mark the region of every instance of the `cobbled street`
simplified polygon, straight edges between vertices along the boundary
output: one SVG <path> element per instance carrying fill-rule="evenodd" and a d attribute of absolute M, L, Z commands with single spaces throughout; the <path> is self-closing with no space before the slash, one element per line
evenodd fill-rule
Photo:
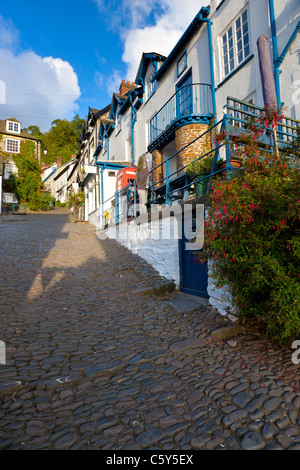
<path fill-rule="evenodd" d="M 86 223 L 76 223 L 67 209 L 56 209 L 48 213 L 29 214 L 25 216 L 0 216 L 1 277 L 0 292 L 1 325 L 0 338 L 6 345 L 6 364 L 0 365 L 0 449 L 129 450 L 143 449 L 178 450 L 300 449 L 300 402 L 299 365 L 293 364 L 291 347 L 281 348 L 262 338 L 257 331 L 248 330 L 229 340 L 213 335 L 214 331 L 230 324 L 207 305 L 188 313 L 176 311 L 171 304 L 173 293 L 159 297 L 134 294 L 135 290 L 158 285 L 164 281 L 153 268 L 113 240 L 99 240 L 94 227 Z"/>

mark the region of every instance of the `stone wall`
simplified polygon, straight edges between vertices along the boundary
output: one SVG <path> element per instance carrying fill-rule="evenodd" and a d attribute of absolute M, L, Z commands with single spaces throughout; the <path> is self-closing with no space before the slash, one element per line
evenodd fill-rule
<path fill-rule="evenodd" d="M 181 151 L 177 156 L 177 169 L 189 164 L 203 153 L 211 148 L 210 143 L 210 139 L 209 132 L 202 137 L 186 148 Z M 178 151 L 184 147 L 208 130 L 209 126 L 208 124 L 198 123 L 190 124 L 180 127 L 175 133 L 175 140 L 176 150 Z"/>

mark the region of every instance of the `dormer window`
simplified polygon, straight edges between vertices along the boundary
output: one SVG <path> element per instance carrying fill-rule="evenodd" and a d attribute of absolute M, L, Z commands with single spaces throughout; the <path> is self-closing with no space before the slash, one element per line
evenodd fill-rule
<path fill-rule="evenodd" d="M 8 132 L 17 133 L 19 134 L 21 129 L 19 128 L 21 127 L 20 123 L 12 121 L 7 121 L 7 130 Z"/>

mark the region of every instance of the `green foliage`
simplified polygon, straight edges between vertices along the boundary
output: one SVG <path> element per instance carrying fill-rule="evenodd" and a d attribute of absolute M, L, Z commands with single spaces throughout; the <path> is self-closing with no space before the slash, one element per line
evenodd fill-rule
<path fill-rule="evenodd" d="M 41 142 L 41 158 L 43 163 L 50 165 L 55 162 L 57 157 L 62 157 L 62 163 L 67 163 L 70 159 L 71 155 L 76 155 L 79 150 L 79 146 L 78 142 L 85 120 L 76 115 L 72 121 L 58 119 L 53 121 L 50 130 L 43 134 L 38 126 L 30 126 L 24 130 L 40 140 Z M 43 152 L 45 148 L 48 151 L 46 157 Z"/>
<path fill-rule="evenodd" d="M 86 120 L 80 119 L 77 114 L 72 121 L 58 119 L 52 122 L 51 129 L 40 137 L 41 141 L 41 157 L 43 162 L 47 164 L 51 164 L 55 162 L 57 157 L 62 157 L 62 163 L 65 163 L 70 160 L 71 155 L 76 155 L 79 151 L 79 137 L 83 126 Z M 49 151 L 46 156 L 42 155 L 45 148 Z"/>
<path fill-rule="evenodd" d="M 77 209 L 83 205 L 85 200 L 85 196 L 83 192 L 79 192 L 75 194 L 74 192 L 69 196 L 68 203 L 68 207 L 70 208 L 75 207 L 73 208 Z"/>
<path fill-rule="evenodd" d="M 189 164 L 187 168 L 187 175 L 188 175 L 190 179 L 192 179 L 199 174 L 204 173 L 210 173 L 212 165 L 214 158 L 214 156 L 215 155 L 211 154 L 206 157 L 199 159 L 201 160 L 196 160 Z"/>
<path fill-rule="evenodd" d="M 42 192 L 42 183 L 40 175 L 40 166 L 35 157 L 35 143 L 31 141 L 26 141 L 21 143 L 19 154 L 14 154 L 14 161 L 18 170 L 18 175 L 11 175 L 7 183 L 9 187 L 10 191 L 14 193 L 19 201 L 27 205 L 29 209 L 34 211 L 41 210 L 49 210 L 53 204 L 53 201 L 50 195 Z"/>
<path fill-rule="evenodd" d="M 227 179 L 215 178 L 212 187 L 212 201 L 205 227 L 205 247 L 202 261 L 213 260 L 213 275 L 218 286 L 228 286 L 233 298 L 234 305 L 238 307 L 241 317 L 248 318 L 257 318 L 268 336 L 279 342 L 287 342 L 300 336 L 300 173 L 295 166 L 294 160 L 287 155 L 271 155 L 259 150 L 255 143 L 255 135 L 251 134 L 248 144 L 244 149 L 244 172 L 239 177 Z"/>

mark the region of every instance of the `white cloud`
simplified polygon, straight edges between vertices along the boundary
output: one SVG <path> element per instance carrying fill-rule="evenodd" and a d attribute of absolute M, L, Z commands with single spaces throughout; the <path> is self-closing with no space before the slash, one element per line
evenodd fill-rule
<path fill-rule="evenodd" d="M 209 0 L 145 0 L 141 3 L 140 0 L 112 0 L 108 3 L 103 0 L 94 0 L 98 5 L 108 24 L 114 29 L 118 28 L 119 32 L 124 44 L 124 51 L 122 57 L 123 62 L 127 65 L 127 73 L 126 80 L 134 81 L 140 60 L 143 52 L 155 52 L 167 56 L 171 51 L 192 20 L 203 6 L 209 5 Z"/>
<path fill-rule="evenodd" d="M 78 107 L 76 101 L 80 95 L 80 90 L 77 76 L 72 67 L 69 63 L 59 58 L 48 57 L 44 58 L 30 51 L 15 52 L 18 45 L 18 34 L 10 21 L 7 22 L 0 16 L 0 38 L 4 37 L 4 41 L 1 45 L 0 52 L 0 81 L 5 84 L 6 92 L 5 104 L 0 105 L 0 119 L 15 117 L 22 122 L 23 127 L 30 125 L 38 125 L 44 131 L 48 130 L 53 120 L 60 118 L 72 119 Z"/>

